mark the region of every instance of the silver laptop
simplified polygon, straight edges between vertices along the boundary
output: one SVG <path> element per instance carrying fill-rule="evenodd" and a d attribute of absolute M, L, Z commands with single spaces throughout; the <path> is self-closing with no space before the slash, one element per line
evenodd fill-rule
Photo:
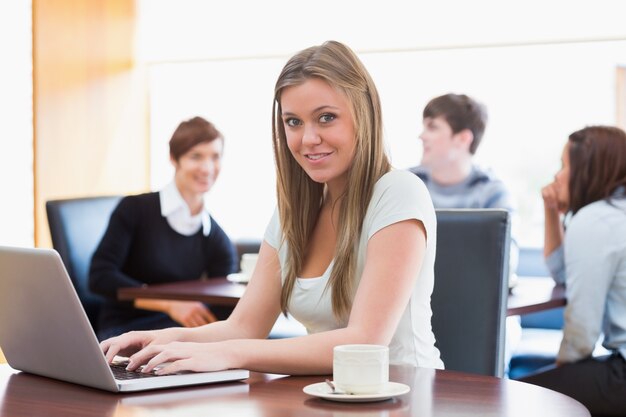
<path fill-rule="evenodd" d="M 128 379 L 115 378 L 113 369 L 107 362 L 58 253 L 54 250 L 4 247 L 0 246 L 0 346 L 10 366 L 26 372 L 114 392 L 125 392 L 247 379 L 249 371 L 239 369 L 202 373 L 185 373 L 163 376 L 138 374 Z"/>

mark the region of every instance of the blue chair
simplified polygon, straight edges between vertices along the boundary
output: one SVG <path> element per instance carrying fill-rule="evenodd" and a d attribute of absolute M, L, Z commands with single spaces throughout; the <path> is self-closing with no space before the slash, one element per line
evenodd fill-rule
<path fill-rule="evenodd" d="M 517 273 L 518 277 L 546 277 L 550 275 L 544 261 L 543 252 L 543 248 L 535 248 L 525 247 L 520 249 Z M 562 307 L 535 313 L 532 313 L 521 316 L 521 323 L 523 328 L 539 328 L 560 330 L 563 326 L 563 314 L 564 308 Z"/>
<path fill-rule="evenodd" d="M 78 295 L 93 328 L 97 331 L 98 316 L 102 302 L 101 298 L 90 292 L 88 282 L 91 259 L 108 225 L 109 218 L 122 196 L 108 196 L 55 200 L 46 202 L 46 209 L 53 247 L 58 252 L 75 287 Z"/>
<path fill-rule="evenodd" d="M 527 375 L 555 362 L 562 337 L 564 307 L 539 312 L 521 315 L 522 337 L 510 360 L 508 372 L 509 378 L 516 379 Z M 531 277 L 550 276 L 544 261 L 543 248 L 527 247 L 520 248 L 517 275 L 523 279 L 532 279 Z"/>

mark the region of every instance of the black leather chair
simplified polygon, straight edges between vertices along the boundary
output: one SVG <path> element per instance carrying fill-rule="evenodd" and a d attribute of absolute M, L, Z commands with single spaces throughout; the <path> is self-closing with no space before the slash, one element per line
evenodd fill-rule
<path fill-rule="evenodd" d="M 435 283 L 431 302 L 433 313 L 432 324 L 437 346 L 447 369 L 492 376 L 502 377 L 504 372 L 505 325 L 508 291 L 508 270 L 510 239 L 510 221 L 508 212 L 500 209 L 462 209 L 458 210 L 437 210 L 437 252 L 435 264 Z"/>
<path fill-rule="evenodd" d="M 59 254 L 75 287 L 92 326 L 97 332 L 98 315 L 102 300 L 89 291 L 88 281 L 91 258 L 105 231 L 111 214 L 121 198 L 120 196 L 109 196 L 105 197 L 96 197 L 56 200 L 46 202 L 46 209 L 53 247 Z"/>

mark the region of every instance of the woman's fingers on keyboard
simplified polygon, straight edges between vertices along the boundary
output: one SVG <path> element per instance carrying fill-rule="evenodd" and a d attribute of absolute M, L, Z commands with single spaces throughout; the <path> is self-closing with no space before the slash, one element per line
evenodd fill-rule
<path fill-rule="evenodd" d="M 117 354 L 120 348 L 115 345 L 110 343 L 109 340 L 107 340 L 100 343 L 100 346 L 105 356 L 108 363 L 111 363 Z"/>
<path fill-rule="evenodd" d="M 162 351 L 164 345 L 149 345 L 135 353 L 129 357 L 129 364 L 127 369 L 131 370 L 135 370 L 140 366 L 145 364 L 160 352 Z M 142 371 L 146 372 L 150 372 L 152 370 L 144 368 Z"/>

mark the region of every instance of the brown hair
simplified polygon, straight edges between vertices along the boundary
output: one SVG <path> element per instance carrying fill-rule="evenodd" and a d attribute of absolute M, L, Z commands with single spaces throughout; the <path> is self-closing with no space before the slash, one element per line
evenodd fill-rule
<path fill-rule="evenodd" d="M 213 124 L 201 117 L 197 116 L 194 118 L 181 122 L 174 132 L 169 142 L 170 154 L 171 158 L 176 161 L 193 147 L 201 143 L 207 143 L 219 138 L 223 141 L 223 137 Z"/>
<path fill-rule="evenodd" d="M 609 199 L 618 187 L 626 187 L 626 133 L 617 127 L 603 126 L 590 126 L 572 133 L 569 137 L 570 178 L 569 182 L 570 210 L 574 214 L 583 207 L 598 200 Z"/>
<path fill-rule="evenodd" d="M 488 117 L 486 109 L 484 105 L 464 94 L 454 94 L 450 93 L 432 99 L 426 106 L 423 111 L 423 118 L 434 118 L 442 116 L 450 126 L 454 134 L 469 128 L 473 135 L 473 140 L 468 151 L 474 155 L 480 143 L 485 130 Z"/>
<path fill-rule="evenodd" d="M 324 185 L 313 181 L 295 160 L 288 149 L 282 117 L 281 94 L 285 88 L 300 85 L 312 78 L 321 79 L 348 98 L 355 126 L 356 148 L 339 214 L 337 240 L 332 271 L 326 289 L 331 288 L 332 309 L 336 318 L 344 318 L 349 314 L 353 296 L 356 267 L 356 249 L 367 207 L 377 180 L 392 168 L 384 149 L 380 100 L 373 80 L 355 53 L 345 45 L 335 41 L 328 41 L 321 45 L 306 49 L 293 56 L 284 67 L 276 82 L 273 109 L 272 131 L 277 177 L 277 199 L 283 237 L 288 245 L 288 254 L 284 273 L 285 279 L 281 295 L 281 310 L 286 313 L 296 278 L 302 267 L 306 250 L 322 204 Z"/>

